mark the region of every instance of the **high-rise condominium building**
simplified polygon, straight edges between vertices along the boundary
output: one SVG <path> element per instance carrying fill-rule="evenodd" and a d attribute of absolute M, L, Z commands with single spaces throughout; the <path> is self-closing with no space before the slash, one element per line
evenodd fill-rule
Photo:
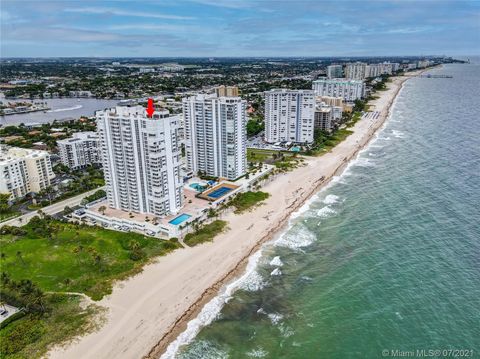
<path fill-rule="evenodd" d="M 332 128 L 332 108 L 328 106 L 325 106 L 317 105 L 316 108 L 314 120 L 314 125 L 315 129 L 319 129 L 320 130 L 329 132 Z"/>
<path fill-rule="evenodd" d="M 352 80 L 338 79 L 321 79 L 319 80 L 313 81 L 313 89 L 316 96 L 342 97 L 345 101 L 350 102 L 363 98 L 365 90 L 365 85 L 363 81 Z"/>
<path fill-rule="evenodd" d="M 185 131 L 185 144 L 187 167 L 196 174 L 200 173 L 209 176 L 225 178 L 232 180 L 246 174 L 246 124 L 247 120 L 246 101 L 236 96 L 197 95 L 183 99 L 183 111 Z"/>
<path fill-rule="evenodd" d="M 330 104 L 326 102 L 322 102 L 317 100 L 314 121 L 314 128 L 329 132 L 335 127 L 339 125 L 342 119 L 343 111 L 342 107 Z"/>
<path fill-rule="evenodd" d="M 178 117 L 169 116 L 168 111 L 155 111 L 151 119 L 146 116 L 145 108 L 138 106 L 133 107 L 117 106 L 117 107 L 96 112 L 98 135 L 109 206 L 113 208 L 139 213 L 153 214 L 159 216 L 163 216 L 177 213 L 182 205 L 183 197 L 182 182 L 180 176 L 180 154 L 178 122 Z"/>
<path fill-rule="evenodd" d="M 398 70 L 397 64 L 387 63 L 389 62 L 383 62 L 385 63 L 371 64 L 367 65 L 366 68 L 366 72 L 365 76 L 368 78 L 369 77 L 377 77 L 386 74 L 390 75 L 394 72 Z"/>
<path fill-rule="evenodd" d="M 342 78 L 343 76 L 343 66 L 341 65 L 329 65 L 327 68 L 327 78 L 331 79 L 336 78 Z"/>
<path fill-rule="evenodd" d="M 355 63 L 350 63 L 346 64 L 345 69 L 345 78 L 352 80 L 361 80 L 365 79 L 366 73 L 366 63 L 357 62 Z"/>
<path fill-rule="evenodd" d="M 88 165 L 98 164 L 101 162 L 99 154 L 98 143 L 98 136 L 96 132 L 77 132 L 79 133 L 74 133 L 72 138 L 57 141 L 57 145 L 59 149 L 60 157 L 63 164 L 72 169 L 77 169 L 82 168 Z"/>
<path fill-rule="evenodd" d="M 313 141 L 314 137 L 314 126 L 315 96 L 313 90 L 299 90 L 275 89 L 265 92 L 265 141 L 270 143 L 283 142 L 309 143 Z"/>
<path fill-rule="evenodd" d="M 3 145 L 0 148 L 0 193 L 11 193 L 11 199 L 18 199 L 23 197 L 30 192 L 39 192 L 47 187 L 51 185 L 51 180 L 55 177 L 50 160 L 50 154 L 45 151 L 35 150 L 20 148 L 10 147 Z"/>

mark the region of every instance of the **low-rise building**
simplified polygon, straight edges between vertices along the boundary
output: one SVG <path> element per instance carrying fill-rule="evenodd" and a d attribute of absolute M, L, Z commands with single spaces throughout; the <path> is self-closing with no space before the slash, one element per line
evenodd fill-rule
<path fill-rule="evenodd" d="M 0 193 L 11 193 L 11 199 L 19 199 L 32 192 L 39 192 L 51 185 L 51 181 L 56 177 L 52 169 L 49 152 L 43 151 L 12 147 L 0 145 Z"/>
<path fill-rule="evenodd" d="M 93 97 L 93 96 L 92 92 L 88 91 L 78 90 L 80 91 L 70 91 L 69 93 L 70 97 L 75 97 L 86 98 Z"/>
<path fill-rule="evenodd" d="M 98 141 L 98 135 L 94 132 L 77 132 L 79 133 L 74 133 L 72 138 L 57 141 L 57 145 L 59 149 L 60 157 L 63 164 L 71 169 L 76 169 L 83 168 L 89 165 L 93 165 L 101 163 Z"/>

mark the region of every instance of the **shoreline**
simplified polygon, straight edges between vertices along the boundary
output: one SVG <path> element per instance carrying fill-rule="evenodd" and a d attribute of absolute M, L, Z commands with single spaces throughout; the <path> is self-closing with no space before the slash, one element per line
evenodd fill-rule
<path fill-rule="evenodd" d="M 423 72 L 423 70 L 414 76 L 406 76 L 396 90 L 393 96 L 388 103 L 386 109 L 386 114 L 382 112 L 375 126 L 368 132 L 367 137 L 363 143 L 356 146 L 356 150 L 349 156 L 344 159 L 343 161 L 329 177 L 319 179 L 317 185 L 307 193 L 305 197 L 301 197 L 295 205 L 284 217 L 276 228 L 260 239 L 257 243 L 246 256 L 242 258 L 235 268 L 224 276 L 221 281 L 206 289 L 202 295 L 173 325 L 171 331 L 167 332 L 151 350 L 148 354 L 142 357 L 144 359 L 159 359 L 166 351 L 169 345 L 182 333 L 187 329 L 188 322 L 196 318 L 206 304 L 219 294 L 219 291 L 224 287 L 244 273 L 250 257 L 259 251 L 267 243 L 273 240 L 275 236 L 284 231 L 288 226 L 291 215 L 303 207 L 314 195 L 327 187 L 335 177 L 342 174 L 350 162 L 356 158 L 362 150 L 364 150 L 372 140 L 377 132 L 383 127 L 390 116 L 393 105 L 404 85 L 407 80 Z"/>
<path fill-rule="evenodd" d="M 113 293 L 97 303 L 109 309 L 106 324 L 96 332 L 88 334 L 63 347 L 54 347 L 47 356 L 53 358 L 76 358 L 87 357 L 110 358 L 158 358 L 186 327 L 188 323 L 198 315 L 206 303 L 218 295 L 220 289 L 244 272 L 250 256 L 285 229 L 292 214 L 300 208 L 316 193 L 329 184 L 334 177 L 342 173 L 350 161 L 358 156 L 359 152 L 364 149 L 390 116 L 392 107 L 405 82 L 429 69 L 425 69 L 400 77 L 393 77 L 386 90 L 378 93 L 379 97 L 369 103 L 370 109 L 381 112 L 377 119 L 362 119 L 354 125 L 352 134 L 323 156 L 305 159 L 306 165 L 287 173 L 278 175 L 264 186 L 265 192 L 278 193 L 255 210 L 241 215 L 225 214 L 220 218 L 229 221 L 230 230 L 220 235 L 212 242 L 177 251 L 145 267 L 143 272 L 134 277 L 115 284 Z M 303 178 L 301 183 L 296 183 L 295 178 Z"/>

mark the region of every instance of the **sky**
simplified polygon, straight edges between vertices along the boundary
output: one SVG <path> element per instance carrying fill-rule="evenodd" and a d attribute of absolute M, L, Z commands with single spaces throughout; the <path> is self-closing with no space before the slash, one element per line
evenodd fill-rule
<path fill-rule="evenodd" d="M 353 56 L 442 55 L 456 56 L 480 54 L 480 0 L 422 1 L 396 0 L 357 1 L 287 0 L 196 0 L 121 1 L 55 0 L 0 0 L 0 57 L 194 57 Z"/>

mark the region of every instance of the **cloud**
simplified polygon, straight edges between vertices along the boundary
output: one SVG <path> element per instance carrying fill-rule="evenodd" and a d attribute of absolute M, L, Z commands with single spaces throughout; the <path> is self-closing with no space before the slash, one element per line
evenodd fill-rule
<path fill-rule="evenodd" d="M 100 52 L 117 56 L 137 53 L 146 56 L 309 56 L 408 54 L 418 50 L 450 54 L 473 51 L 479 52 L 478 42 L 480 31 L 479 2 L 441 0 L 433 7 L 431 1 L 391 1 L 267 0 L 162 0 L 161 6 L 152 0 L 137 0 L 134 5 L 129 1 L 67 0 L 0 0 L 3 4 L 0 12 L 2 49 L 4 53 L 36 55 L 44 45 L 52 56 L 73 56 L 74 51 L 86 57 Z"/>
<path fill-rule="evenodd" d="M 120 9 L 113 8 L 93 7 L 85 7 L 83 8 L 67 8 L 63 11 L 73 13 L 92 14 L 96 14 L 122 16 L 136 17 L 153 18 L 163 19 L 178 20 L 191 20 L 196 18 L 187 16 L 180 16 L 176 15 L 164 14 L 152 12 L 144 12 L 132 11 Z"/>
<path fill-rule="evenodd" d="M 441 29 L 428 26 L 421 26 L 419 27 L 410 27 L 396 28 L 388 29 L 384 32 L 391 34 L 411 34 L 425 32 L 435 31 L 439 31 Z"/>
<path fill-rule="evenodd" d="M 235 9 L 240 9 L 250 7 L 253 5 L 248 1 L 242 0 L 190 0 L 191 2 L 209 6 L 224 8 Z"/>
<path fill-rule="evenodd" d="M 23 23 L 27 21 L 23 19 L 22 19 L 16 15 L 13 14 L 4 10 L 0 10 L 0 23 L 1 25 L 14 24 Z"/>

